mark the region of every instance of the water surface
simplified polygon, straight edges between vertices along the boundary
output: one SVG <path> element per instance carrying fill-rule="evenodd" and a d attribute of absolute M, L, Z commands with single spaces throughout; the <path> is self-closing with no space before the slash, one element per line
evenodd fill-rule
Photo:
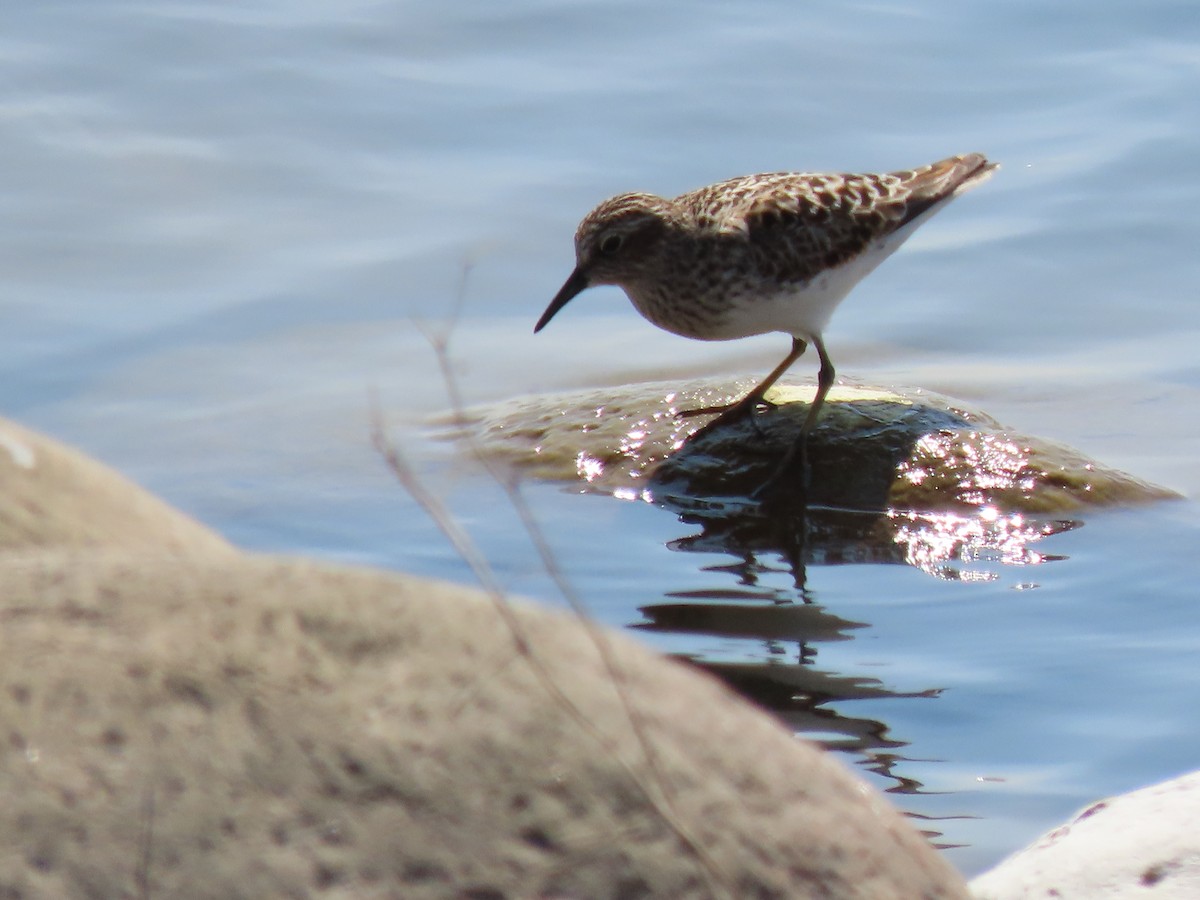
<path fill-rule="evenodd" d="M 641 380 L 765 372 L 787 349 L 781 336 L 703 346 L 654 331 L 610 288 L 584 294 L 535 339 L 531 325 L 572 266 L 571 235 L 580 216 L 605 195 L 636 188 L 671 194 L 748 171 L 903 168 L 980 149 L 1005 166 L 996 178 L 937 217 L 846 302 L 827 338 L 839 370 L 867 384 L 921 386 L 969 401 L 1021 430 L 1051 438 L 1191 496 L 1196 490 L 1200 244 L 1200 22 L 1186 3 L 742 3 L 342 3 L 63 0 L 15 6 L 0 15 L 0 263 L 3 269 L 0 411 L 86 448 L 248 548 L 309 554 L 468 581 L 471 574 L 392 480 L 369 444 L 372 396 L 423 473 L 470 529 L 511 591 L 561 606 L 501 491 L 432 434 L 427 419 L 446 410 L 445 388 L 423 330 L 442 328 L 462 295 L 450 350 L 468 402 Z M 843 757 L 914 812 L 967 873 L 984 867 L 1090 800 L 1197 767 L 1195 561 L 1200 511 L 1192 500 L 1096 515 L 1039 545 L 1058 560 L 1020 568 L 982 561 L 992 580 L 946 581 L 904 565 L 813 565 L 804 583 L 812 614 L 702 632 L 662 626 L 681 602 L 756 609 L 804 600 L 780 559 L 758 559 L 749 584 L 744 561 L 722 552 L 678 552 L 693 528 L 657 507 L 534 484 L 524 491 L 568 576 L 595 616 L 664 650 L 708 663 L 802 731 L 847 748 Z"/>

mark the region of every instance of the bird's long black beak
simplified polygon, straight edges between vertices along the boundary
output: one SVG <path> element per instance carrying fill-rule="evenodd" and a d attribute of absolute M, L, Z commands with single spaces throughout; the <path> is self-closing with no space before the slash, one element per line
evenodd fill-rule
<path fill-rule="evenodd" d="M 538 332 L 572 299 L 588 287 L 588 277 L 580 268 L 576 268 L 550 303 L 535 326 L 534 333 Z"/>

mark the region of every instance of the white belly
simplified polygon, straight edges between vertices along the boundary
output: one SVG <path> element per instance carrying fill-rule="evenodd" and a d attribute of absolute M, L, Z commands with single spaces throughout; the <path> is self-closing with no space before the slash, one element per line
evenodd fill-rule
<path fill-rule="evenodd" d="M 705 340 L 728 340 L 774 332 L 781 332 L 808 341 L 823 334 L 836 308 L 857 284 L 897 249 L 921 224 L 942 207 L 944 202 L 895 231 L 877 240 L 861 253 L 840 266 L 827 270 L 807 283 L 785 287 L 772 293 L 747 291 L 730 299 L 728 313 L 718 322 L 713 323 L 706 333 L 688 335 Z"/>
<path fill-rule="evenodd" d="M 747 292 L 734 298 L 728 313 L 707 338 L 711 340 L 727 340 L 774 332 L 781 332 L 808 341 L 823 334 L 835 310 L 855 285 L 893 251 L 894 247 L 873 247 L 842 265 L 824 272 L 807 283 L 789 286 L 771 293 Z"/>

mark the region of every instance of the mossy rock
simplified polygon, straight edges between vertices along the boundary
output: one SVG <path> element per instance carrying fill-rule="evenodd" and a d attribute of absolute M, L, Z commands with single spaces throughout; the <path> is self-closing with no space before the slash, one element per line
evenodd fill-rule
<path fill-rule="evenodd" d="M 904 510 L 961 511 L 985 508 L 1041 515 L 1066 515 L 1090 507 L 1148 502 L 1175 496 L 1172 492 L 1096 462 L 1066 446 L 1006 430 L 987 415 L 932 393 L 840 385 L 831 390 L 809 442 L 811 477 L 806 503 L 863 511 Z M 812 395 L 812 387 L 779 387 L 767 397 L 777 405 L 741 421 L 705 428 L 706 416 L 680 417 L 679 411 L 718 404 L 740 396 L 747 386 L 733 382 L 718 389 L 694 383 L 681 388 L 651 383 L 564 395 L 527 398 L 468 413 L 466 426 L 479 437 L 478 445 L 486 456 L 542 479 L 577 483 L 621 496 L 638 496 L 686 509 L 698 503 L 746 501 L 768 479 L 798 435 Z M 801 474 L 798 466 L 770 489 L 776 495 L 798 487 Z"/>

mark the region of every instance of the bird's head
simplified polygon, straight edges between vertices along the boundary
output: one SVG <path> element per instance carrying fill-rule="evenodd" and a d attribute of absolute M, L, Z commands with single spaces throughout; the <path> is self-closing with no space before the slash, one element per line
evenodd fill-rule
<path fill-rule="evenodd" d="M 576 264 L 574 271 L 547 308 L 535 327 L 535 332 L 540 331 L 564 305 L 588 287 L 599 285 L 615 285 L 627 288 L 653 276 L 673 218 L 671 201 L 650 194 L 631 193 L 616 196 L 600 204 L 581 221 L 575 236 Z"/>

